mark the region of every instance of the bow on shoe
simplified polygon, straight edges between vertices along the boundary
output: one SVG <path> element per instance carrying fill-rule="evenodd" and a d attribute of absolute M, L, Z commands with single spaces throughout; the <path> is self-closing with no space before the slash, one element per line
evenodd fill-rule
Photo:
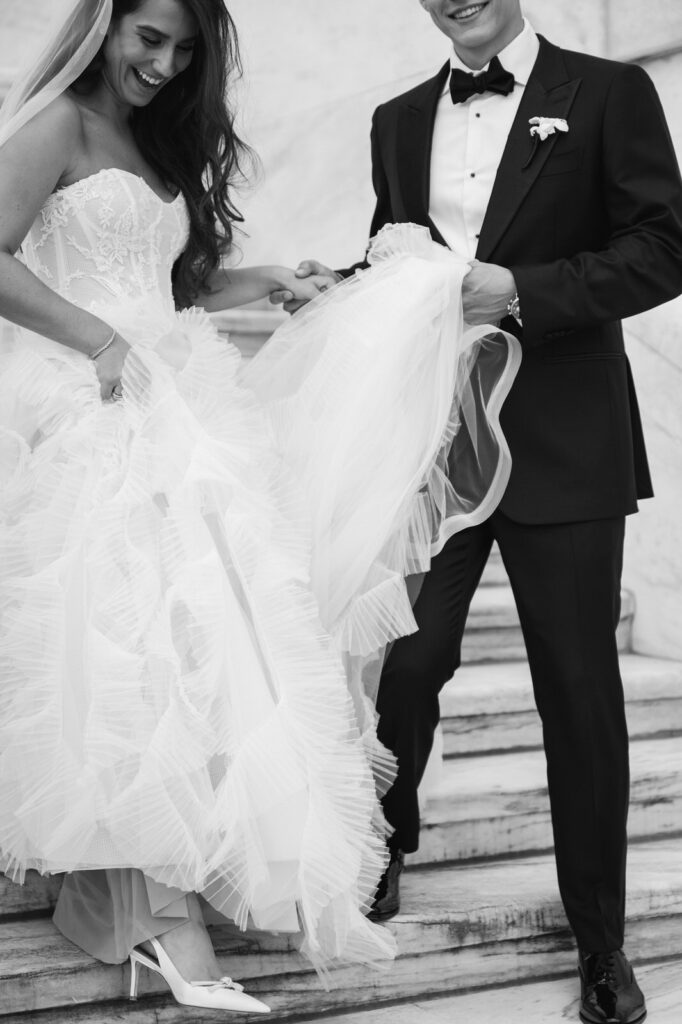
<path fill-rule="evenodd" d="M 514 75 L 504 69 L 496 55 L 490 62 L 488 70 L 479 74 L 468 73 L 456 68 L 452 69 L 450 80 L 450 91 L 453 103 L 457 104 L 465 101 L 475 94 L 481 94 L 488 91 L 502 95 L 507 95 L 513 91 L 515 82 Z"/>
<path fill-rule="evenodd" d="M 244 986 L 234 981 L 229 976 L 225 976 L 217 981 L 209 981 L 191 982 L 192 987 L 205 988 L 212 990 L 224 988 L 240 992 L 244 992 Z"/>

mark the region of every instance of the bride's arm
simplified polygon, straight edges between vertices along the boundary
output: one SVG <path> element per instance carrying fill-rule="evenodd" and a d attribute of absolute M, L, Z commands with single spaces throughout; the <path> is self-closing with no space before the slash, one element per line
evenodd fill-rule
<path fill-rule="evenodd" d="M 209 290 L 197 297 L 194 303 L 209 312 L 215 312 L 244 305 L 268 297 L 274 292 L 290 294 L 292 300 L 309 301 L 335 283 L 335 278 L 320 274 L 301 279 L 297 278 L 294 269 L 274 265 L 245 268 L 216 270 L 211 276 L 208 283 Z"/>
<path fill-rule="evenodd" d="M 37 278 L 15 255 L 47 199 L 69 169 L 74 154 L 79 152 L 82 141 L 80 115 L 75 105 L 67 97 L 60 97 L 27 124 L 0 149 L 0 317 L 86 355 L 93 355 L 106 348 L 94 361 L 103 399 L 108 398 L 120 380 L 123 364 L 130 346 L 107 323 L 65 299 Z"/>

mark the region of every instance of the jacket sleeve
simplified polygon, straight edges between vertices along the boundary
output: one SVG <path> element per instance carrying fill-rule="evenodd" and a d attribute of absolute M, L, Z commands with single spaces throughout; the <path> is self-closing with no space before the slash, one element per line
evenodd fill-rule
<path fill-rule="evenodd" d="M 604 110 L 602 133 L 603 196 L 610 229 L 609 243 L 602 251 L 581 253 L 545 264 L 511 266 L 518 289 L 523 319 L 523 344 L 532 347 L 585 328 L 635 315 L 675 297 L 682 292 L 682 182 L 675 152 L 658 95 L 648 75 L 636 65 L 623 65 L 611 84 Z"/>
<path fill-rule="evenodd" d="M 373 238 L 384 225 L 393 221 L 391 207 L 389 186 L 383 163 L 379 138 L 378 118 L 380 107 L 373 114 L 370 139 L 371 143 L 372 177 L 373 186 L 376 196 L 376 203 L 370 229 L 370 238 Z M 358 269 L 365 269 L 368 265 L 366 259 L 355 264 L 349 268 L 337 271 L 344 277 L 350 276 Z"/>

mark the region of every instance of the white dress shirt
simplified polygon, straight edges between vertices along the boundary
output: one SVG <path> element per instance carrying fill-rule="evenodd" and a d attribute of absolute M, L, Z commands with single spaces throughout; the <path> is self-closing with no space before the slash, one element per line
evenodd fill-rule
<path fill-rule="evenodd" d="M 498 56 L 504 68 L 515 76 L 515 87 L 508 96 L 492 93 L 476 94 L 464 103 L 453 104 L 447 79 L 437 107 L 431 155 L 429 216 L 450 248 L 466 258 L 473 258 L 500 161 L 525 88 L 539 51 L 538 37 L 525 18 L 523 30 Z M 453 52 L 450 67 L 471 72 Z"/>

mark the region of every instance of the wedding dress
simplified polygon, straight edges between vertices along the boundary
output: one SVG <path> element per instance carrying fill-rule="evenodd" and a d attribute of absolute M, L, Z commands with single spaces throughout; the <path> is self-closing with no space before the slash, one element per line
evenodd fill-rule
<path fill-rule="evenodd" d="M 26 264 L 47 286 L 115 327 L 132 346 L 123 371 L 123 401 L 103 404 L 92 360 L 27 330 L 3 329 L 0 375 L 0 868 L 19 881 L 27 869 L 55 872 L 135 867 L 160 885 L 197 892 L 241 927 L 305 932 L 304 951 L 318 968 L 331 961 L 377 961 L 395 954 L 391 935 L 364 917 L 386 861 L 385 830 L 378 797 L 394 776 L 392 757 L 378 745 L 364 671 L 391 639 L 415 628 L 403 578 L 421 572 L 450 532 L 488 514 L 503 492 L 510 463 L 496 416 L 519 363 L 516 341 L 490 328 L 468 333 L 461 324 L 461 266 L 417 229 L 401 228 L 378 239 L 372 268 L 322 297 L 283 327 L 249 368 L 201 310 L 174 310 L 171 266 L 187 242 L 188 216 L 182 196 L 165 203 L 142 179 L 121 169 L 106 169 L 51 194 L 21 247 Z M 463 467 L 447 482 L 447 458 Z"/>

